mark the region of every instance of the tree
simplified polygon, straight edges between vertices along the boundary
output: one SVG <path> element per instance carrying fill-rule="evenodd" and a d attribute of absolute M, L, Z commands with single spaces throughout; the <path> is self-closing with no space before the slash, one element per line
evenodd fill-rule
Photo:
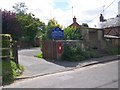
<path fill-rule="evenodd" d="M 85 27 L 89 27 L 87 23 L 82 23 L 82 26 Z"/>
<path fill-rule="evenodd" d="M 17 15 L 17 18 L 20 23 L 22 30 L 22 38 L 21 36 L 22 40 L 33 41 L 37 34 L 38 36 L 38 33 L 42 33 L 43 28 L 44 30 L 45 24 L 42 22 L 37 18 L 36 19 L 32 13 L 28 13 L 30 14 L 21 15 Z"/>
<path fill-rule="evenodd" d="M 21 33 L 21 40 L 27 41 L 31 41 L 32 42 L 37 35 L 38 38 L 38 35 L 42 35 L 39 33 L 42 33 L 44 28 L 45 28 L 45 24 L 42 22 L 37 18 L 35 18 L 35 15 L 31 13 L 26 13 L 27 9 L 28 9 L 26 5 L 24 4 L 26 3 L 21 3 L 23 2 L 19 3 L 18 3 L 14 6 L 13 7 L 14 10 L 17 14 L 17 19 L 20 24 L 22 30 Z"/>
<path fill-rule="evenodd" d="M 64 39 L 67 40 L 78 40 L 82 39 L 82 37 L 80 29 L 77 29 L 73 27 L 68 27 L 64 29 Z"/>
<path fill-rule="evenodd" d="M 21 32 L 21 29 L 18 21 L 16 17 L 16 14 L 12 12 L 4 10 L 3 12 L 2 10 L 2 33 L 5 34 L 11 34 L 11 35 L 14 40 L 18 40 Z"/>
<path fill-rule="evenodd" d="M 50 39 L 51 41 L 52 37 L 51 34 L 53 29 L 58 26 L 58 27 L 62 28 L 63 27 L 59 25 L 61 24 L 58 24 L 56 20 L 54 18 L 49 20 L 47 25 L 45 29 L 46 29 L 45 33 L 43 37 L 43 39 Z"/>
<path fill-rule="evenodd" d="M 16 3 L 13 7 L 13 11 L 17 13 L 18 14 L 25 14 L 28 9 L 26 5 L 24 4 L 26 3 L 21 2 L 20 3 Z"/>

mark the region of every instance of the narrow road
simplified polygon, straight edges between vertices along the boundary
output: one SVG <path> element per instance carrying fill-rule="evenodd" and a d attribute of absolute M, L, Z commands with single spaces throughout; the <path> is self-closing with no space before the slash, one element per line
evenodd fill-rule
<path fill-rule="evenodd" d="M 18 54 L 19 52 L 18 58 L 19 56 L 19 64 L 23 65 L 25 70 L 24 71 L 21 77 L 20 75 L 20 78 L 23 78 L 36 76 L 44 74 L 49 73 L 55 72 L 60 70 L 64 70 L 66 68 L 63 66 L 61 66 L 51 62 L 46 61 L 45 59 L 41 59 L 34 56 L 41 52 L 40 48 L 30 48 L 32 49 L 27 49 L 19 50 Z"/>
<path fill-rule="evenodd" d="M 76 70 L 64 72 L 50 75 L 47 75 L 43 76 L 30 79 L 24 80 L 17 82 L 14 83 L 8 86 L 3 87 L 6 88 L 118 88 L 118 61 L 112 61 L 112 62 L 100 64 L 90 66 L 82 68 L 74 69 Z"/>

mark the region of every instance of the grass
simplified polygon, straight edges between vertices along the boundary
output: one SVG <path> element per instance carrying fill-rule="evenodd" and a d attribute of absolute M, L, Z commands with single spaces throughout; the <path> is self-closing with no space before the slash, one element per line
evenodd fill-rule
<path fill-rule="evenodd" d="M 14 61 L 10 60 L 2 60 L 2 71 L 3 81 L 3 85 L 9 84 L 13 82 L 15 80 L 13 79 L 21 75 L 24 70 L 23 66 L 19 65 L 17 65 Z"/>
<path fill-rule="evenodd" d="M 43 53 L 41 52 L 37 54 L 36 57 L 41 58 L 43 58 Z"/>

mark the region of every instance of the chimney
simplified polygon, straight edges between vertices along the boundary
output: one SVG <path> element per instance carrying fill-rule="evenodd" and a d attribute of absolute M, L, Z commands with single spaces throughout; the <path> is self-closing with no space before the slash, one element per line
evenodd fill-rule
<path fill-rule="evenodd" d="M 102 14 L 100 14 L 100 22 L 104 22 L 104 18 Z"/>
<path fill-rule="evenodd" d="M 74 15 L 73 22 L 74 23 L 76 23 L 76 19 Z"/>

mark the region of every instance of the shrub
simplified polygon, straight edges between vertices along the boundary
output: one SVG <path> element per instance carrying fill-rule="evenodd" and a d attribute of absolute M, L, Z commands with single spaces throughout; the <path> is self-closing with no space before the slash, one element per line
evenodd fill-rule
<path fill-rule="evenodd" d="M 120 54 L 120 47 L 115 47 L 117 48 L 110 48 L 107 50 L 107 54 L 111 55 L 115 55 Z"/>
<path fill-rule="evenodd" d="M 75 52 L 75 50 L 73 49 L 74 48 L 67 45 L 64 46 L 64 51 L 62 55 L 62 59 L 65 60 L 70 60 L 70 61 L 74 60 Z"/>
<path fill-rule="evenodd" d="M 84 51 L 81 49 L 79 44 L 75 44 L 73 45 L 65 45 L 64 47 L 64 51 L 62 55 L 62 60 L 76 61 L 79 61 L 87 59 L 100 57 L 100 54 L 96 51 Z"/>
<path fill-rule="evenodd" d="M 3 86 L 5 84 L 9 84 L 9 83 L 13 82 L 14 79 L 12 71 L 11 64 L 10 60 L 2 60 L 2 74 L 3 82 Z"/>
<path fill-rule="evenodd" d="M 0 61 L 0 69 L 2 66 L 2 72 L 0 72 L 0 75 L 2 75 L 3 81 L 3 85 L 6 84 L 12 83 L 14 80 L 14 78 L 22 74 L 23 70 L 24 70 L 23 67 L 24 66 L 18 65 L 13 61 L 10 59 L 12 58 L 10 54 L 12 52 L 10 48 L 11 48 L 11 42 L 12 40 L 10 35 L 6 34 L 0 34 L 0 35 L 2 38 L 2 48 L 0 48 L 1 51 L 2 49 L 2 55 L 0 57 L 2 56 L 2 61 Z M 3 57 L 4 56 L 6 57 Z"/>
<path fill-rule="evenodd" d="M 0 34 L 0 37 L 2 37 L 2 48 L 1 46 L 0 50 L 2 50 L 2 57 L 5 56 L 9 56 L 10 55 L 10 51 L 9 47 L 10 49 L 10 44 L 11 40 L 12 40 L 10 35 L 8 34 Z"/>
<path fill-rule="evenodd" d="M 19 65 L 18 66 L 15 62 L 11 60 L 11 66 L 13 74 L 14 79 L 15 78 L 21 75 L 24 70 L 23 66 Z"/>
<path fill-rule="evenodd" d="M 3 60 L 2 63 L 2 75 L 3 81 L 3 85 L 12 83 L 14 81 L 14 77 L 15 79 L 16 77 L 21 75 L 24 70 L 23 66 L 19 65 L 19 67 L 14 61 L 10 60 L 9 61 L 7 60 Z"/>

